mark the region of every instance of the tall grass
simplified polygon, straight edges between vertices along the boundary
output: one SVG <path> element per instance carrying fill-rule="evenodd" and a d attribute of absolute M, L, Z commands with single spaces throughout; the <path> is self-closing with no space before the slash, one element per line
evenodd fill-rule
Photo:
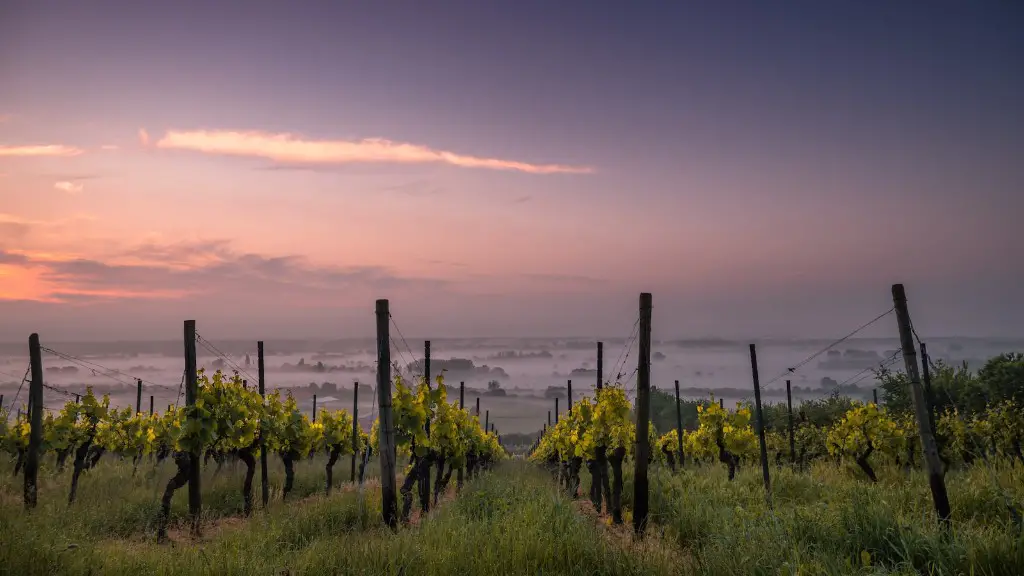
<path fill-rule="evenodd" d="M 744 467 L 733 482 L 728 482 L 723 466 L 690 467 L 674 475 L 662 466 L 652 469 L 650 479 L 650 502 L 652 530 L 659 531 L 695 556 L 701 571 L 708 574 L 845 574 L 856 573 L 1024 575 L 1024 535 L 1003 501 L 1004 493 L 1019 504 L 1024 500 L 1024 468 L 1005 466 L 988 469 L 983 466 L 948 473 L 946 480 L 955 520 L 947 533 L 938 525 L 926 476 L 920 470 L 908 473 L 895 467 L 881 468 L 877 485 L 867 482 L 854 470 L 820 462 L 807 473 L 796 473 L 787 467 L 772 466 L 772 509 L 768 509 L 759 465 Z M 628 473 L 624 493 L 624 505 L 632 507 L 632 473 Z"/>
<path fill-rule="evenodd" d="M 211 502 L 211 511 L 199 543 L 182 538 L 171 544 L 161 545 L 138 527 L 157 505 L 147 500 L 152 491 L 147 482 L 130 480 L 130 466 L 121 471 L 115 466 L 94 471 L 80 489 L 82 500 L 69 510 L 45 479 L 38 509 L 26 513 L 14 495 L 15 484 L 5 479 L 0 486 L 4 504 L 0 512 L 0 572 L 23 575 L 50 574 L 403 574 L 679 574 L 678 567 L 664 557 L 638 554 L 607 539 L 593 522 L 578 514 L 574 505 L 555 488 L 548 475 L 523 462 L 509 462 L 467 484 L 461 494 L 418 523 L 393 533 L 381 526 L 379 490 L 371 486 L 361 493 L 350 490 L 304 498 L 291 504 L 277 504 L 246 519 L 228 516 L 241 507 L 226 491 L 219 507 L 211 493 L 236 487 L 231 483 L 222 488 L 214 479 L 204 489 L 204 502 Z M 182 521 L 186 512 L 184 497 L 176 497 L 175 512 Z M 309 481 L 310 491 L 321 491 L 322 473 Z M 103 519 L 112 514 L 118 521 Z"/>

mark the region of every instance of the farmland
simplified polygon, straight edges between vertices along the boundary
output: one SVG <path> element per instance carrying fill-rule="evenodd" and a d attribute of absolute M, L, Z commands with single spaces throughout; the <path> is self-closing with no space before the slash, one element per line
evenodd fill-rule
<path fill-rule="evenodd" d="M 682 400 L 650 385 L 650 295 L 644 295 L 631 341 L 638 341 L 636 370 L 622 378 L 630 343 L 612 377 L 573 397 L 572 386 L 550 422 L 537 410 L 542 431 L 512 455 L 487 415 L 464 403 L 464 388 L 450 389 L 441 375 L 392 373 L 387 300 L 377 304 L 380 353 L 368 431 L 345 409 L 303 413 L 293 396 L 265 392 L 260 342 L 258 386 L 251 386 L 238 374 L 196 368 L 194 321 L 185 322 L 184 402 L 161 413 L 111 407 L 109 398 L 89 391 L 44 414 L 43 390 L 62 391 L 41 381 L 39 337 L 30 337 L 31 373 L 27 410 L 5 415 L 0 466 L 0 564 L 17 574 L 133 573 L 606 574 L 1019 574 L 1024 566 L 1024 455 L 1020 452 L 1024 434 L 1024 356 L 1016 352 L 993 356 L 977 371 L 932 360 L 906 320 L 905 308 L 897 312 L 903 345 L 869 373 L 876 385 L 871 401 L 834 394 L 796 404 L 762 404 L 754 344 L 749 345 L 755 399 L 728 406 L 720 399 Z"/>

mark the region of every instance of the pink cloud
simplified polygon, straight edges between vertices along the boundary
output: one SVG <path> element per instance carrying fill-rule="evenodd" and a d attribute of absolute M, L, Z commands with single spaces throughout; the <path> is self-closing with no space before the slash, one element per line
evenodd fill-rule
<path fill-rule="evenodd" d="M 40 156 L 61 157 L 68 157 L 77 156 L 85 152 L 79 148 L 62 145 L 38 145 L 10 146 L 0 145 L 0 157 L 36 157 Z"/>
<path fill-rule="evenodd" d="M 355 141 L 337 140 L 310 140 L 291 134 L 273 134 L 254 131 L 231 131 L 211 130 L 185 131 L 169 130 L 155 145 L 160 148 L 189 150 L 212 154 L 257 157 L 285 163 L 327 163 L 334 164 L 380 162 L 403 163 L 443 163 L 461 167 L 516 171 L 534 174 L 588 174 L 594 172 L 591 167 L 556 164 L 536 164 L 503 159 L 469 156 L 419 145 L 376 138 Z M 140 129 L 140 140 L 148 143 L 148 135 Z"/>
<path fill-rule="evenodd" d="M 84 188 L 83 184 L 74 182 L 66 181 L 59 181 L 54 184 L 54 188 L 61 191 L 71 194 L 76 194 L 82 192 Z"/>

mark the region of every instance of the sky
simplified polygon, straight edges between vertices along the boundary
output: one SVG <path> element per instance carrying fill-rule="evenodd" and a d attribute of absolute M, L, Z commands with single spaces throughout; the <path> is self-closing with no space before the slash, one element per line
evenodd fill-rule
<path fill-rule="evenodd" d="M 0 0 L 0 341 L 20 341 L 35 331 L 45 340 L 180 339 L 182 319 L 196 319 L 201 333 L 250 338 L 367 336 L 374 334 L 374 300 L 385 297 L 402 332 L 423 336 L 627 336 L 636 318 L 639 292 L 652 292 L 654 337 L 838 337 L 891 307 L 891 284 L 904 283 L 918 332 L 936 335 L 1022 336 L 1024 173 L 1024 4 L 1013 2 L 653 2 L 571 1 L 179 2 Z M 896 335 L 892 316 L 869 335 Z"/>

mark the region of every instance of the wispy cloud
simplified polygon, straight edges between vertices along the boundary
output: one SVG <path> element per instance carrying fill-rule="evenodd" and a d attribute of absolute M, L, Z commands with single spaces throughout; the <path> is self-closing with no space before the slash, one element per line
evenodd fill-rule
<path fill-rule="evenodd" d="M 83 184 L 69 181 L 59 181 L 54 183 L 54 188 L 61 191 L 71 194 L 76 194 L 81 192 L 85 189 Z"/>
<path fill-rule="evenodd" d="M 386 162 L 407 164 L 440 163 L 461 167 L 524 172 L 532 174 L 588 174 L 594 172 L 591 167 L 557 164 L 538 164 L 502 159 L 471 156 L 431 148 L 427 146 L 375 138 L 354 141 L 338 140 L 310 140 L 289 133 L 275 134 L 253 131 L 237 131 L 207 130 L 187 131 L 169 130 L 155 144 L 158 148 L 190 150 L 211 154 L 256 157 L 287 163 L 333 164 Z M 145 130 L 140 130 L 140 141 L 145 145 L 149 140 Z"/>
<path fill-rule="evenodd" d="M 148 133 L 144 128 L 140 128 L 137 135 L 140 143 L 144 146 L 148 146 L 150 142 L 150 137 Z"/>
<path fill-rule="evenodd" d="M 83 153 L 83 150 L 75 147 L 60 145 L 26 145 L 20 146 L 0 145 L 0 157 L 37 157 L 41 156 L 60 157 L 68 157 L 77 156 Z"/>
<path fill-rule="evenodd" d="M 370 302 L 374 294 L 397 290 L 435 290 L 446 285 L 445 281 L 429 278 L 403 276 L 383 267 L 371 266 L 332 266 L 315 264 L 298 255 L 271 256 L 235 251 L 227 241 L 213 240 L 168 244 L 151 243 L 100 256 L 13 249 L 0 250 L 0 300 L 34 300 L 39 302 L 84 304 L 94 301 L 154 299 L 159 300 L 204 297 L 237 302 L 239 298 L 251 298 L 264 303 L 274 301 L 287 293 L 297 302 L 324 303 L 336 300 L 339 291 Z"/>
<path fill-rule="evenodd" d="M 111 144 L 101 145 L 101 150 L 108 151 L 115 151 L 119 149 L 118 145 Z"/>

